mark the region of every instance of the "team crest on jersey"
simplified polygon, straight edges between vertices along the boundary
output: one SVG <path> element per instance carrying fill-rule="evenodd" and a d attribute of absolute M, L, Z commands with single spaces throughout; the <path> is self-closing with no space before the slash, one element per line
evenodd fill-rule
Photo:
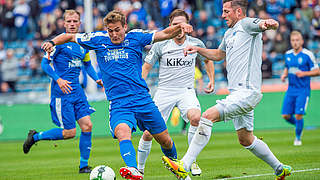
<path fill-rule="evenodd" d="M 301 58 L 303 57 L 299 57 L 298 59 L 298 63 L 301 64 L 302 64 L 303 59 Z"/>
<path fill-rule="evenodd" d="M 291 61 L 291 58 L 289 57 L 287 57 L 287 61 Z"/>
<path fill-rule="evenodd" d="M 83 55 L 85 52 L 84 47 L 83 49 L 80 45 L 80 50 Z"/>
<path fill-rule="evenodd" d="M 84 33 L 81 37 L 81 41 L 89 41 L 93 35 L 91 34 L 93 33 Z"/>
<path fill-rule="evenodd" d="M 123 42 L 123 46 L 129 46 L 129 40 L 124 40 Z"/>

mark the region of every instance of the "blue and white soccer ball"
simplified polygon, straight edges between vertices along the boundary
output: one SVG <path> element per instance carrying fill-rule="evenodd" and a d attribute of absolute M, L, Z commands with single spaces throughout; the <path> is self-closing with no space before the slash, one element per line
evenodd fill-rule
<path fill-rule="evenodd" d="M 90 180 L 115 180 L 116 178 L 115 174 L 112 168 L 109 167 L 104 165 L 100 165 L 96 167 L 91 171 L 90 176 Z"/>

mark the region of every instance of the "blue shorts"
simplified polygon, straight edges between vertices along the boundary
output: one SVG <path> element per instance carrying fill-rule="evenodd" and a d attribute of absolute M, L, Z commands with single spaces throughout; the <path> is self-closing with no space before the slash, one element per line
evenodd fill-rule
<path fill-rule="evenodd" d="M 79 97 L 52 97 L 51 100 L 50 106 L 52 119 L 53 123 L 60 127 L 64 129 L 72 129 L 76 127 L 76 121 L 82 118 L 95 112 L 94 108 L 93 108 L 89 105 L 87 100 L 86 97 L 81 96 Z"/>
<path fill-rule="evenodd" d="M 121 123 L 125 123 L 131 128 L 132 132 L 136 132 L 136 125 L 142 131 L 148 130 L 151 134 L 157 134 L 162 132 L 167 129 L 165 122 L 162 117 L 157 107 L 152 100 L 151 96 L 150 96 L 143 99 L 139 99 L 128 97 L 123 98 L 110 101 L 109 112 L 110 122 L 109 120 L 110 132 L 115 139 L 114 131 L 117 125 Z M 141 104 L 141 101 L 146 102 Z M 139 105 L 136 103 L 139 102 Z"/>
<path fill-rule="evenodd" d="M 308 104 L 309 96 L 309 95 L 303 93 L 299 94 L 292 94 L 286 93 L 283 101 L 282 110 L 282 114 L 285 115 L 290 115 L 295 114 L 304 115 Z"/>

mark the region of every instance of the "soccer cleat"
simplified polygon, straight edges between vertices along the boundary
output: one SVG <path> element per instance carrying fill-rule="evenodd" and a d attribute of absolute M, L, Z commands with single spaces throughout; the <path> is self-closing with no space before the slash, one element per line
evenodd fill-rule
<path fill-rule="evenodd" d="M 294 146 L 301 146 L 302 145 L 302 141 L 301 140 L 295 139 L 294 142 Z"/>
<path fill-rule="evenodd" d="M 24 143 L 23 146 L 23 150 L 26 155 L 30 150 L 30 149 L 35 143 L 34 139 L 33 138 L 33 134 L 34 136 L 37 132 L 34 130 L 29 130 L 29 132 L 27 138 Z"/>
<path fill-rule="evenodd" d="M 164 163 L 166 168 L 170 170 L 177 178 L 177 179 L 182 180 L 184 180 L 188 178 L 188 172 L 184 169 L 183 164 L 184 163 L 180 160 L 173 160 L 165 156 L 163 156 L 162 159 L 163 163 Z"/>
<path fill-rule="evenodd" d="M 288 165 L 283 165 L 283 169 L 281 173 L 278 175 L 276 175 L 276 179 L 274 180 L 284 180 L 286 176 L 290 176 L 291 175 L 292 167 Z"/>
<path fill-rule="evenodd" d="M 91 173 L 92 169 L 92 167 L 88 166 L 84 166 L 86 167 L 79 168 L 79 173 Z"/>
<path fill-rule="evenodd" d="M 133 167 L 122 167 L 119 172 L 122 177 L 126 179 L 133 180 L 143 180 L 143 173 L 142 173 L 135 168 Z"/>
<path fill-rule="evenodd" d="M 202 172 L 200 168 L 196 162 L 193 162 L 191 166 L 191 174 L 194 176 L 200 176 Z"/>

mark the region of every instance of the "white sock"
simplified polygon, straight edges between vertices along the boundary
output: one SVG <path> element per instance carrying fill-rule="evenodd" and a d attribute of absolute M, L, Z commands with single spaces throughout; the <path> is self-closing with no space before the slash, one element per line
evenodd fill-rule
<path fill-rule="evenodd" d="M 147 141 L 143 140 L 143 139 L 141 136 L 139 143 L 137 156 L 138 162 L 138 170 L 142 172 L 144 172 L 144 170 L 147 158 L 151 150 L 152 145 L 152 141 Z"/>
<path fill-rule="evenodd" d="M 198 128 L 197 129 L 192 140 L 186 153 L 182 159 L 183 163 L 184 163 L 184 167 L 186 171 L 190 171 L 191 166 L 193 162 L 194 162 L 196 158 L 202 150 L 207 144 L 210 139 L 211 135 L 212 127 L 213 123 L 209 120 L 201 117 Z"/>
<path fill-rule="evenodd" d="M 256 137 L 255 138 L 255 139 L 251 145 L 246 147 L 245 148 L 249 150 L 255 155 L 259 158 L 261 159 L 271 166 L 277 174 L 278 168 L 283 166 L 282 165 L 280 162 L 274 155 L 269 148 L 268 145 L 261 140 Z"/>
<path fill-rule="evenodd" d="M 193 126 L 190 124 L 188 131 L 188 144 L 190 145 L 194 135 L 198 127 L 199 126 Z"/>

